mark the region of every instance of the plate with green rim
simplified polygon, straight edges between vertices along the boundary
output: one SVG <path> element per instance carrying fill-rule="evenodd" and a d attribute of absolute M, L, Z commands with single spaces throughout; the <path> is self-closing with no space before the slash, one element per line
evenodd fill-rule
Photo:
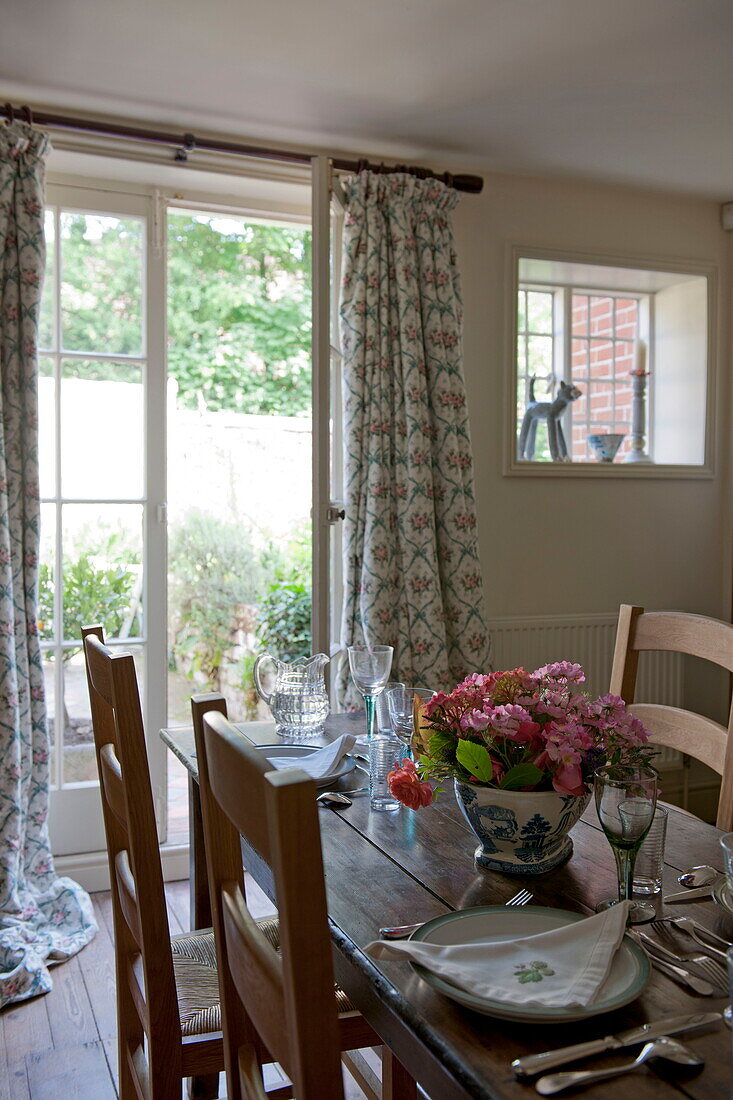
<path fill-rule="evenodd" d="M 562 1023 L 580 1020 L 612 1011 L 629 1003 L 639 996 L 647 984 L 651 970 L 649 960 L 643 949 L 626 934 L 621 942 L 603 989 L 602 999 L 587 1007 L 552 1008 L 541 1006 L 519 1005 L 480 996 L 461 989 L 412 961 L 411 966 L 432 988 L 462 1005 L 486 1015 L 529 1023 Z M 584 915 L 564 910 L 533 906 L 514 907 L 500 906 L 482 906 L 443 915 L 421 926 L 409 939 L 444 945 L 462 944 L 483 940 L 500 941 L 535 935 L 587 919 Z"/>

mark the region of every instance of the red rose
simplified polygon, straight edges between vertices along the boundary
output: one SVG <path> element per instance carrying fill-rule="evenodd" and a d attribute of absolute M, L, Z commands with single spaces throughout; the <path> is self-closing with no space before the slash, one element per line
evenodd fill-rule
<path fill-rule="evenodd" d="M 428 805 L 433 801 L 433 790 L 429 783 L 420 780 L 414 761 L 403 759 L 401 766 L 390 772 L 387 777 L 387 781 L 391 794 L 409 808 L 415 810 Z"/>

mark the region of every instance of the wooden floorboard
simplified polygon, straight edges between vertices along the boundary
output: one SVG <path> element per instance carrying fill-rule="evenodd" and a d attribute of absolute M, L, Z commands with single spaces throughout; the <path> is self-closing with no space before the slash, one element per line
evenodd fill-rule
<path fill-rule="evenodd" d="M 38 1054 L 30 1054 L 26 1060 L 31 1100 L 54 1100 L 80 1098 L 99 1100 L 116 1100 L 116 1090 L 111 1078 L 108 1065 L 101 1042 L 92 1042 L 70 1047 L 64 1047 Z"/>
<path fill-rule="evenodd" d="M 93 894 L 92 899 L 99 930 L 93 941 L 69 961 L 50 968 L 54 987 L 49 994 L 9 1007 L 0 1012 L 0 1100 L 116 1100 L 117 1052 L 113 923 L 111 895 L 108 891 Z M 171 934 L 189 930 L 189 881 L 166 883 L 166 897 Z M 272 902 L 248 879 L 246 888 L 249 906 L 256 917 L 273 915 Z M 363 1093 L 347 1074 L 344 1083 L 346 1100 L 363 1100 Z M 221 1097 L 225 1099 L 225 1079 L 221 1075 Z"/>

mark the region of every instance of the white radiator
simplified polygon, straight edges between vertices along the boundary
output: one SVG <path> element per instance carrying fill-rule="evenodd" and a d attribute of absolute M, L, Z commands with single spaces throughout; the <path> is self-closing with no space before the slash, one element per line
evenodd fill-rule
<path fill-rule="evenodd" d="M 587 678 L 584 688 L 592 697 L 608 692 L 616 629 L 617 615 L 550 616 L 542 618 L 518 617 L 493 620 L 490 625 L 493 642 L 493 668 L 506 669 L 523 666 L 529 671 L 555 661 L 564 660 L 581 663 Z M 639 701 L 663 703 L 674 706 L 682 706 L 682 656 L 674 653 L 647 652 L 640 655 L 636 697 Z M 664 749 L 655 760 L 657 766 L 679 765 L 680 755 L 672 750 Z"/>

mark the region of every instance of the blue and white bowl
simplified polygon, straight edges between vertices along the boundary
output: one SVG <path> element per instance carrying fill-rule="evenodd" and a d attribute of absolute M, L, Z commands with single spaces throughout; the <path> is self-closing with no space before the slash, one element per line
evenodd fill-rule
<path fill-rule="evenodd" d="M 588 436 L 588 441 L 594 450 L 597 456 L 599 461 L 609 463 L 613 461 L 625 437 L 625 433 L 602 433 Z"/>
<path fill-rule="evenodd" d="M 535 792 L 509 791 L 456 781 L 455 787 L 458 804 L 471 828 L 481 842 L 475 852 L 476 864 L 488 870 L 520 874 L 540 874 L 551 870 L 567 860 L 572 853 L 573 845 L 568 833 L 581 817 L 591 797 L 591 792 L 578 796 L 560 794 L 554 791 Z"/>

